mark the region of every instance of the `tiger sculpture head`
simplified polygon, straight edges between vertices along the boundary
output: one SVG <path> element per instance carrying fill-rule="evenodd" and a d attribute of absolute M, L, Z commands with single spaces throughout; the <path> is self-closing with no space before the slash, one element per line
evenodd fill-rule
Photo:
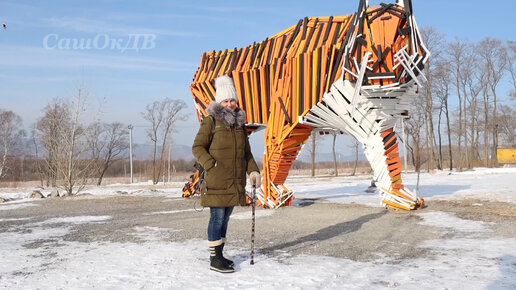
<path fill-rule="evenodd" d="M 207 115 L 206 108 L 215 96 L 214 79 L 222 74 L 233 77 L 239 100 L 239 106 L 247 113 L 247 127 L 249 131 L 265 128 L 264 181 L 258 197 L 259 205 L 272 208 L 293 203 L 294 194 L 284 184 L 291 166 L 313 130 L 323 131 L 336 131 L 354 136 L 362 145 L 373 170 L 382 203 L 390 207 L 409 210 L 421 208 L 424 204 L 423 200 L 404 186 L 401 178 L 402 168 L 394 126 L 400 118 L 407 118 L 411 102 L 414 98 L 420 85 L 421 72 L 430 55 L 423 42 L 412 11 L 412 4 L 410 0 L 399 1 L 395 4 L 382 4 L 376 7 L 369 7 L 369 1 L 361 0 L 357 12 L 347 16 L 303 18 L 295 25 L 262 41 L 243 48 L 208 52 L 203 54 L 191 88 L 199 119 Z"/>

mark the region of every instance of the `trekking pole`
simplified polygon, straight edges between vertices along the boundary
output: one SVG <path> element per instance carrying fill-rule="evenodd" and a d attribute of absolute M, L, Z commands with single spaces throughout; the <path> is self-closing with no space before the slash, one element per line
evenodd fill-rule
<path fill-rule="evenodd" d="M 253 265 L 254 265 L 254 250 L 255 230 L 255 207 L 256 189 L 256 185 L 252 185 L 252 194 L 251 198 L 252 206 L 252 219 L 251 238 L 251 259 L 250 264 Z"/>

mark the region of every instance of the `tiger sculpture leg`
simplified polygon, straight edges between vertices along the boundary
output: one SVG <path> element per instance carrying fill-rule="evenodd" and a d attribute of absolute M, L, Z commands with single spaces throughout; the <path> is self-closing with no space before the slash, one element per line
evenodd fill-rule
<path fill-rule="evenodd" d="M 348 81 L 340 80 L 333 84 L 332 88 L 324 97 L 322 102 L 313 107 L 305 117 L 305 123 L 317 126 L 337 128 L 353 136 L 362 144 L 366 156 L 373 170 L 373 177 L 379 190 L 382 203 L 390 207 L 407 210 L 420 208 L 424 206 L 424 200 L 403 186 L 401 175 L 402 170 L 397 137 L 393 127 L 397 120 L 396 115 L 404 116 L 406 107 L 416 94 L 414 87 L 400 88 L 396 99 L 387 100 L 366 92 L 357 95 L 353 98 L 355 90 Z M 347 114 L 338 113 L 343 109 Z M 387 110 L 392 115 L 386 115 Z"/>
<path fill-rule="evenodd" d="M 300 124 L 293 125 L 287 120 L 288 116 L 284 112 L 281 105 L 282 101 L 277 100 L 273 105 L 271 109 L 271 116 L 265 134 L 266 147 L 263 161 L 264 165 L 263 175 L 264 179 L 262 188 L 257 195 L 259 204 L 266 207 L 275 208 L 284 205 L 292 205 L 293 199 L 293 192 L 287 188 L 284 184 L 289 172 L 303 145 L 308 139 L 314 127 Z"/>

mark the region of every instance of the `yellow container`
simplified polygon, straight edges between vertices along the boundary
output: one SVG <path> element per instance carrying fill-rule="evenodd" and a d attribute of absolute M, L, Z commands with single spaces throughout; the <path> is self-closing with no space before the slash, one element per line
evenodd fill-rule
<path fill-rule="evenodd" d="M 516 164 L 516 148 L 505 148 L 503 149 L 497 149 L 497 158 L 499 163 L 511 163 Z"/>

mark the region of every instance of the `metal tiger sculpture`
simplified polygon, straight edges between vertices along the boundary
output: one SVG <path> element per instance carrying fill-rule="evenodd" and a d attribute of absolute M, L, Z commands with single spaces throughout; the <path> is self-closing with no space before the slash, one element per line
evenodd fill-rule
<path fill-rule="evenodd" d="M 239 99 L 239 105 L 247 114 L 247 127 L 251 131 L 265 127 L 265 151 L 263 159 L 263 184 L 257 196 L 259 205 L 272 208 L 292 204 L 294 195 L 284 184 L 293 163 L 313 130 L 336 130 L 352 135 L 362 144 L 367 158 L 371 165 L 382 202 L 389 207 L 409 210 L 421 208 L 425 201 L 403 186 L 401 175 L 401 160 L 399 155 L 397 137 L 393 128 L 399 118 L 408 118 L 408 110 L 420 84 L 418 78 L 430 55 L 423 43 L 413 15 L 410 0 L 400 0 L 395 4 L 382 4 L 376 7 L 369 7 L 368 1 L 361 0 L 357 13 L 345 16 L 304 18 L 295 25 L 262 41 L 243 48 L 203 53 L 200 66 L 194 77 L 191 87 L 199 119 L 207 115 L 206 108 L 216 95 L 212 80 L 221 75 L 233 76 Z"/>

